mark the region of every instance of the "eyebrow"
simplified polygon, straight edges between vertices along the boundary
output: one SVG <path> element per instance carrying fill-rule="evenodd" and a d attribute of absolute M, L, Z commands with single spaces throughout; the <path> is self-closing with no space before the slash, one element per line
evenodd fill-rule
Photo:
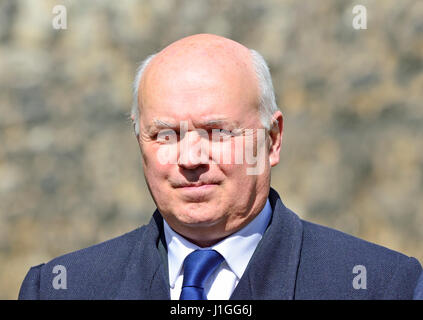
<path fill-rule="evenodd" d="M 196 122 L 195 125 L 196 128 L 211 128 L 223 126 L 231 126 L 236 127 L 238 123 L 233 123 L 223 118 L 219 118 L 215 119 L 210 119 L 201 121 L 201 120 Z M 155 130 L 153 129 L 159 130 L 163 128 L 178 129 L 179 129 L 180 125 L 171 120 L 157 119 L 158 118 L 154 119 L 153 118 L 152 124 L 153 125 L 149 126 L 149 130 Z"/>
<path fill-rule="evenodd" d="M 200 121 L 200 125 L 206 127 L 219 126 L 223 125 L 228 124 L 228 121 L 227 121 L 223 119 L 210 119 L 212 120 L 208 120 L 201 122 Z"/>
<path fill-rule="evenodd" d="M 178 127 L 178 125 L 174 123 L 168 122 L 164 120 L 158 119 L 154 119 L 153 122 L 154 126 L 158 128 L 174 128 Z"/>

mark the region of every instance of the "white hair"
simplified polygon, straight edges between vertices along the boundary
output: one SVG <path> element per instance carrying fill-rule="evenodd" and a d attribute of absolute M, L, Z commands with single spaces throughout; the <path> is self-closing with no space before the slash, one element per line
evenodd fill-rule
<path fill-rule="evenodd" d="M 156 55 L 157 54 L 152 54 L 142 61 L 140 65 L 137 69 L 135 78 L 133 84 L 133 102 L 131 112 L 131 117 L 133 121 L 134 129 L 137 136 L 139 135 L 139 107 L 138 103 L 139 99 L 139 87 L 141 80 L 142 77 L 146 68 L 150 62 Z"/>
<path fill-rule="evenodd" d="M 273 85 L 268 65 L 260 53 L 250 48 L 250 53 L 252 58 L 253 66 L 255 72 L 258 80 L 260 96 L 259 97 L 259 111 L 262 124 L 267 130 L 271 129 L 277 120 L 273 118 L 273 115 L 278 109 L 275 97 Z M 139 88 L 140 82 L 145 70 L 150 62 L 157 54 L 152 54 L 142 61 L 137 69 L 135 79 L 133 85 L 133 103 L 131 113 L 131 117 L 133 121 L 135 133 L 138 137 L 139 133 L 139 119 L 140 115 L 138 102 L 140 97 L 141 92 L 139 92 Z"/>

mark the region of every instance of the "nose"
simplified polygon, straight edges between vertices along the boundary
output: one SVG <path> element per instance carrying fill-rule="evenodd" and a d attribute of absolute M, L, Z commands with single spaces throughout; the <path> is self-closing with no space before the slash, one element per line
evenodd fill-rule
<path fill-rule="evenodd" d="M 203 130 L 197 130 L 193 131 L 189 131 L 185 133 L 184 137 L 181 138 L 179 145 L 178 165 L 182 168 L 192 170 L 209 163 L 209 142 L 208 135 L 207 131 Z"/>

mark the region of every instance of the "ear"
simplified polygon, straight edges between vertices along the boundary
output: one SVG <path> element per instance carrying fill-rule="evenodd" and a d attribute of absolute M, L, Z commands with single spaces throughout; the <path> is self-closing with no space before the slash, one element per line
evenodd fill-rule
<path fill-rule="evenodd" d="M 269 152 L 269 161 L 271 167 L 275 166 L 279 163 L 280 157 L 280 152 L 282 143 L 283 131 L 283 116 L 279 110 L 273 114 L 273 122 L 272 127 L 269 132 L 270 141 Z"/>

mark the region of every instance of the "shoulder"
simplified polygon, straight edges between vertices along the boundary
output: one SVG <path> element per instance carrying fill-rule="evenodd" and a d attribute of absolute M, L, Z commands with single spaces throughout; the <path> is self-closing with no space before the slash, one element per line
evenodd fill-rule
<path fill-rule="evenodd" d="M 125 260 L 125 257 L 129 255 L 138 238 L 142 238 L 145 227 L 141 227 L 120 236 L 83 249 L 62 255 L 53 259 L 45 265 L 47 267 L 61 264 L 79 268 L 91 268 L 94 266 L 100 266 L 109 265 L 117 263 L 121 260 Z"/>
<path fill-rule="evenodd" d="M 303 228 L 303 245 L 305 250 L 313 250 L 307 253 L 318 253 L 323 255 L 335 252 L 346 258 L 357 258 L 365 260 L 378 261 L 387 261 L 408 259 L 408 257 L 403 254 L 374 243 L 369 242 L 351 235 L 328 227 L 302 220 Z"/>
<path fill-rule="evenodd" d="M 66 282 L 74 284 L 73 288 L 66 288 L 66 294 L 78 290 L 78 286 L 86 288 L 87 287 L 96 288 L 101 291 L 100 287 L 111 286 L 115 280 L 121 279 L 124 268 L 135 245 L 141 241 L 145 232 L 145 226 L 139 228 L 120 236 L 86 248 L 59 256 L 46 263 L 41 264 L 30 268 L 22 284 L 19 295 L 19 299 L 38 299 L 49 298 L 44 296 L 50 292 L 57 294 L 65 290 L 52 290 L 55 278 L 66 277 Z M 58 287 L 65 284 L 57 282 Z M 89 298 L 89 292 L 86 292 L 87 298 Z"/>
<path fill-rule="evenodd" d="M 339 289 L 338 298 L 348 298 L 355 297 L 359 298 L 392 299 L 404 298 L 410 299 L 418 277 L 421 272 L 421 265 L 416 259 L 395 251 L 333 229 L 302 220 L 303 234 L 299 275 L 303 280 L 312 281 L 320 284 L 321 288 L 327 288 L 331 286 Z M 367 283 L 362 282 L 354 284 L 354 280 L 363 280 Z"/>

